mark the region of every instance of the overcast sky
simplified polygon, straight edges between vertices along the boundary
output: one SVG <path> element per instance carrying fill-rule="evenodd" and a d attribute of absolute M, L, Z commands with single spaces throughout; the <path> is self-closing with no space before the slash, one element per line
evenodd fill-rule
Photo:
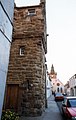
<path fill-rule="evenodd" d="M 69 78 L 75 74 L 76 74 L 76 0 L 46 0 L 46 6 L 47 24 L 47 32 L 49 35 L 47 39 L 47 46 L 48 50 L 47 53 L 47 57 L 48 71 L 50 71 L 52 63 L 54 66 L 54 68 L 57 73 L 57 78 L 65 84 L 69 79 Z M 34 4 L 39 4 L 40 0 L 15 0 L 17 6 L 25 6 Z"/>

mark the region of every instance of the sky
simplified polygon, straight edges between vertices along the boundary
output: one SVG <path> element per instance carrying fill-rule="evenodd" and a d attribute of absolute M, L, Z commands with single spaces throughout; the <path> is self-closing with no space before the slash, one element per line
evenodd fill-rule
<path fill-rule="evenodd" d="M 57 77 L 64 85 L 75 73 L 76 75 L 76 0 L 46 0 L 46 17 L 47 29 L 47 33 L 50 35 L 47 38 L 47 56 L 46 54 L 48 70 L 50 72 L 52 63 L 54 65 L 54 69 L 56 73 L 57 71 Z M 17 6 L 25 6 L 34 4 L 35 5 L 40 3 L 40 0 L 15 0 Z"/>

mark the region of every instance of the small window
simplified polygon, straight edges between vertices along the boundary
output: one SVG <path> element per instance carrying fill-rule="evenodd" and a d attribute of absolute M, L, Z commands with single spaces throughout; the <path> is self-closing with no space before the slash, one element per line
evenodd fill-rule
<path fill-rule="evenodd" d="M 19 52 L 20 52 L 20 56 L 24 56 L 25 48 L 24 46 L 21 46 Z"/>
<path fill-rule="evenodd" d="M 28 15 L 32 15 L 30 16 L 35 15 L 36 15 L 35 9 L 29 9 L 28 11 Z"/>
<path fill-rule="evenodd" d="M 59 92 L 59 88 L 57 88 L 57 92 Z"/>
<path fill-rule="evenodd" d="M 62 86 L 60 89 L 61 89 L 61 94 L 63 91 Z"/>

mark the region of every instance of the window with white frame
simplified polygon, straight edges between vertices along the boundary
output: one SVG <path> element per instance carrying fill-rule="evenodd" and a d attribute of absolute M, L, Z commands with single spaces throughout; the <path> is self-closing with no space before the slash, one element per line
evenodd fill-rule
<path fill-rule="evenodd" d="M 25 47 L 24 46 L 20 46 L 20 49 L 19 50 L 20 56 L 24 56 L 25 51 Z"/>

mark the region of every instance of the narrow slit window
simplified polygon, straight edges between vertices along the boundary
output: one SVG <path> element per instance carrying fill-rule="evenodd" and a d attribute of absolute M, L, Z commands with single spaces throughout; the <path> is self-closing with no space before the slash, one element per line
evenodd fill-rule
<path fill-rule="evenodd" d="M 36 15 L 36 13 L 35 9 L 28 9 L 28 15 L 32 15 L 30 16 L 35 15 Z"/>
<path fill-rule="evenodd" d="M 24 56 L 25 51 L 25 47 L 23 46 L 21 46 L 19 52 L 20 52 L 20 56 Z"/>

